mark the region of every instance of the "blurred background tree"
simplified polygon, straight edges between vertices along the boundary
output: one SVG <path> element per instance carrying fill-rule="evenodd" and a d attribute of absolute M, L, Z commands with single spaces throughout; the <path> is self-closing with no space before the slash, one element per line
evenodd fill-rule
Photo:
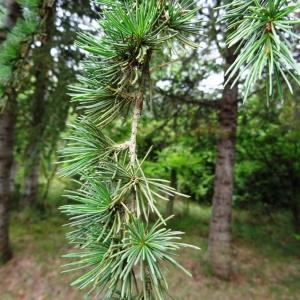
<path fill-rule="evenodd" d="M 42 207 L 47 205 L 37 205 L 36 201 L 39 187 L 39 178 L 45 178 L 44 196 L 39 195 L 40 201 L 46 197 L 51 178 L 55 173 L 55 167 L 52 163 L 56 157 L 56 146 L 68 116 L 70 105 L 69 97 L 66 92 L 66 86 L 74 80 L 74 70 L 81 55 L 74 47 L 72 38 L 76 33 L 79 23 L 84 25 L 83 17 L 88 18 L 95 13 L 90 8 L 89 1 L 72 2 L 68 4 L 58 1 L 11 1 L 4 2 L 3 9 L 4 16 L 3 39 L 0 51 L 0 62 L 2 75 L 1 98 L 4 103 L 4 110 L 0 117 L 1 125 L 1 147 L 2 151 L 1 162 L 1 191 L 0 202 L 3 207 L 0 211 L 3 215 L 1 227 L 3 240 L 3 253 L 8 252 L 8 208 L 9 198 L 14 199 L 10 206 L 15 207 L 19 204 L 23 207 L 30 206 L 38 206 Z M 5 37 L 4 32 L 10 29 L 12 30 Z M 10 257 L 10 253 L 3 256 Z M 43 173 L 39 176 L 41 169 Z"/>

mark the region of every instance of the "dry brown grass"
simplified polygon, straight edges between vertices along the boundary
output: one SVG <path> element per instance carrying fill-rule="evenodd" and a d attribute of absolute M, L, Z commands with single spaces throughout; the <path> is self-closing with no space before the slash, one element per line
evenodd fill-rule
<path fill-rule="evenodd" d="M 234 274 L 230 282 L 223 282 L 213 277 L 206 261 L 206 239 L 202 232 L 198 234 L 194 233 L 187 237 L 187 241 L 201 246 L 204 250 L 198 251 L 186 249 L 180 253 L 180 262 L 193 273 L 193 278 L 189 278 L 174 269 L 167 270 L 171 294 L 177 300 L 288 300 L 300 300 L 300 257 L 290 256 L 274 259 L 262 253 L 259 249 L 242 241 L 234 241 Z M 0 269 L 0 300 L 73 300 L 94 299 L 90 296 L 86 297 L 84 293 L 69 286 L 71 279 L 71 274 L 60 274 L 63 261 L 61 255 L 65 253 L 67 248 L 60 220 L 54 219 L 49 219 L 42 221 L 30 222 L 22 220 L 17 220 L 12 228 L 13 244 L 15 252 L 14 259 Z"/>

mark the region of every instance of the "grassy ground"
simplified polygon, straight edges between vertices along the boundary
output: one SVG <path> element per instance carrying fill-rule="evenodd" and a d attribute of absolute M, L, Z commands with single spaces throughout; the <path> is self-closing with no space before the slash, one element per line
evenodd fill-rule
<path fill-rule="evenodd" d="M 253 216 L 245 212 L 235 212 L 233 233 L 234 233 L 233 263 L 234 273 L 230 282 L 223 282 L 213 277 L 207 261 L 207 237 L 210 209 L 195 205 L 191 207 L 189 217 L 180 215 L 172 220 L 172 227 L 188 232 L 185 240 L 201 247 L 202 251 L 188 250 L 181 251 L 179 258 L 183 265 L 193 273 L 193 279 L 189 278 L 174 269 L 168 271 L 171 295 L 178 300 L 266 300 L 270 299 L 279 300 L 300 300 L 300 243 L 294 237 L 287 217 L 283 214 L 266 217 Z M 11 232 L 15 256 L 13 260 L 0 269 L 0 300 L 80 300 L 93 298 L 84 296 L 84 293 L 70 287 L 71 274 L 59 274 L 64 260 L 60 256 L 66 252 L 68 247 L 64 238 L 63 219 L 58 217 L 38 218 L 33 214 L 14 215 Z M 179 213 L 183 211 L 179 208 Z"/>

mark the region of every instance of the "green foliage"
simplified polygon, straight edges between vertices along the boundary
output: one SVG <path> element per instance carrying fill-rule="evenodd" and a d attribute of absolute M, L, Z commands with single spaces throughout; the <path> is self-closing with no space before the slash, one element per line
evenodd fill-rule
<path fill-rule="evenodd" d="M 211 197 L 214 174 L 214 154 L 213 149 L 207 149 L 202 144 L 200 149 L 199 145 L 192 147 L 189 142 L 190 142 L 195 144 L 195 140 L 190 141 L 186 138 L 181 138 L 180 141 L 177 137 L 176 143 L 164 148 L 156 153 L 157 157 L 151 161 L 147 161 L 145 164 L 145 174 L 154 174 L 157 176 L 169 179 L 172 170 L 176 172 L 178 188 L 191 196 L 193 200 L 202 203 L 210 201 Z M 209 136 L 205 138 L 209 140 Z"/>
<path fill-rule="evenodd" d="M 116 98 L 113 92 L 107 89 L 103 89 L 99 88 L 98 82 L 90 80 L 86 83 L 86 78 L 82 79 L 82 83 L 88 84 L 88 87 L 76 86 L 71 86 L 70 89 L 72 98 L 74 102 L 79 102 L 78 105 L 79 108 L 83 109 L 88 116 L 90 120 L 98 126 L 105 126 L 113 120 L 123 111 L 127 111 L 130 105 L 132 98 L 130 96 L 128 100 L 128 95 L 121 95 Z"/>
<path fill-rule="evenodd" d="M 85 120 L 75 122 L 72 126 L 73 132 L 71 136 L 66 138 L 68 145 L 64 148 L 63 152 L 64 158 L 64 163 L 68 165 L 60 169 L 60 173 L 65 176 L 69 176 L 77 174 L 82 173 L 91 169 L 95 165 L 97 165 L 114 151 L 113 146 L 114 143 L 106 136 L 92 123 Z"/>
<path fill-rule="evenodd" d="M 228 81 L 233 78 L 235 79 L 233 84 L 246 74 L 244 99 L 246 99 L 252 86 L 259 80 L 267 80 L 267 94 L 273 97 L 275 92 L 274 83 L 276 81 L 276 88 L 281 99 L 283 95 L 281 80 L 285 81 L 291 92 L 293 92 L 290 80 L 294 79 L 299 86 L 300 84 L 299 78 L 300 70 L 297 63 L 293 57 L 291 40 L 299 40 L 300 37 L 293 32 L 293 26 L 300 23 L 295 14 L 300 7 L 300 3 L 292 4 L 289 3 L 293 1 L 255 0 L 250 1 L 236 0 L 225 6 L 228 12 L 223 19 L 228 21 L 228 28 L 231 32 L 228 36 L 227 43 L 229 47 L 236 45 L 240 53 L 234 64 L 228 69 Z"/>
<path fill-rule="evenodd" d="M 97 285 L 103 288 L 109 287 L 105 298 L 110 299 L 120 293 L 120 299 L 132 299 L 132 287 L 139 293 L 135 275 L 136 269 L 139 268 L 141 279 L 145 284 L 144 286 L 145 290 L 136 295 L 136 299 L 144 299 L 145 294 L 151 299 L 161 299 L 162 295 L 166 292 L 167 286 L 162 269 L 162 262 L 168 262 L 181 269 L 189 275 L 191 275 L 173 259 L 176 250 L 182 247 L 190 247 L 190 245 L 178 242 L 182 233 L 163 228 L 163 224 L 158 222 L 149 229 L 141 220 L 133 218 L 126 226 L 123 238 L 116 239 L 109 235 L 104 234 L 109 229 L 100 227 L 97 218 L 93 218 L 94 224 L 87 224 L 85 233 L 88 237 L 88 245 L 84 245 L 84 251 L 77 252 L 65 255 L 66 258 L 77 259 L 77 260 L 64 266 L 68 268 L 68 272 L 79 269 L 88 268 L 90 271 L 77 279 L 72 284 L 84 288 L 92 282 L 97 282 Z M 77 239 L 74 238 L 74 232 L 71 237 L 71 242 L 79 244 L 86 243 L 86 238 L 83 238 L 83 232 L 77 233 Z M 117 282 L 122 282 L 118 290 L 117 287 Z M 155 289 L 148 289 L 149 285 L 155 287 Z"/>
<path fill-rule="evenodd" d="M 296 227 L 300 225 L 297 219 L 297 215 L 300 211 L 299 205 L 300 167 L 299 161 L 300 157 L 299 108 L 299 104 L 293 100 L 291 96 L 285 100 L 283 105 L 279 106 L 274 103 L 268 107 L 264 105 L 256 98 L 251 99 L 251 105 L 250 102 L 240 116 L 239 125 L 238 148 L 236 175 L 236 189 L 235 204 L 240 206 L 249 207 L 249 206 L 267 209 L 280 209 L 285 208 L 290 209 L 294 219 Z"/>
<path fill-rule="evenodd" d="M 26 44 L 31 37 L 31 36 L 36 30 L 39 23 L 38 9 L 41 3 L 41 0 L 20 0 L 19 3 L 23 10 L 23 14 L 22 18 L 18 19 L 16 24 L 13 28 L 7 35 L 6 39 L 0 46 L 0 88 L 0 99 L 4 96 L 5 91 L 5 87 L 12 78 L 12 73 L 18 61 L 22 56 L 22 52 Z"/>
<path fill-rule="evenodd" d="M 29 11 L 36 10 L 40 7 L 40 6 L 42 2 L 40 1 L 42 0 L 17 0 L 18 4 L 19 3 L 23 10 L 28 10 L 30 14 L 31 13 L 33 13 Z"/>
<path fill-rule="evenodd" d="M 79 79 L 79 84 L 71 86 L 71 97 L 79 104 L 79 108 L 84 114 L 74 125 L 67 147 L 63 150 L 64 164 L 61 173 L 66 176 L 76 175 L 81 188 L 75 192 L 69 192 L 67 196 L 73 203 L 60 207 L 70 218 L 70 226 L 73 230 L 67 235 L 70 241 L 79 250 L 66 256 L 75 260 L 66 266 L 70 269 L 83 269 L 85 273 L 72 283 L 82 288 L 91 286 L 106 299 L 164 299 L 167 289 L 166 279 L 163 271 L 164 261 L 184 270 L 172 257 L 175 250 L 188 246 L 178 242 L 181 234 L 165 228 L 166 224 L 157 207 L 157 202 L 179 193 L 164 180 L 146 177 L 143 167 L 149 153 L 140 161 L 136 155 L 137 130 L 142 108 L 142 102 L 146 100 L 147 88 L 149 82 L 151 57 L 167 43 L 171 46 L 174 41 L 191 46 L 196 46 L 193 41 L 188 39 L 188 35 L 198 32 L 198 23 L 193 21 L 196 12 L 194 3 L 190 1 L 99 1 L 103 9 L 99 23 L 101 27 L 100 38 L 84 33 L 79 34 L 77 45 L 89 55 L 83 64 L 83 72 Z M 115 142 L 103 133 L 103 128 L 121 115 L 125 116 L 130 114 L 133 106 L 131 137 L 126 141 L 121 143 Z M 149 220 L 150 213 L 156 215 L 159 220 L 150 229 Z"/>
<path fill-rule="evenodd" d="M 155 0 L 146 1 L 142 1 L 138 9 L 133 9 L 135 2 L 124 2 L 117 6 L 113 6 L 113 10 L 106 10 L 100 24 L 104 31 L 105 37 L 97 39 L 92 35 L 85 33 L 80 34 L 76 45 L 90 54 L 90 59 L 84 62 L 84 66 L 87 74 L 79 78 L 81 86 L 71 86 L 71 95 L 75 101 L 80 101 L 80 105 L 98 126 L 104 126 L 116 118 L 120 112 L 127 112 L 130 105 L 135 97 L 127 89 L 137 85 L 142 75 L 141 67 L 149 50 L 160 48 L 164 43 L 173 41 L 175 38 L 197 47 L 183 35 L 198 32 L 198 23 L 190 23 L 195 12 L 189 10 L 190 4 L 186 1 L 180 5 L 177 1 L 171 1 L 172 5 L 168 5 L 163 0 L 160 7 Z M 177 19 L 181 13 L 181 21 Z M 110 1 L 105 3 L 111 5 Z"/>

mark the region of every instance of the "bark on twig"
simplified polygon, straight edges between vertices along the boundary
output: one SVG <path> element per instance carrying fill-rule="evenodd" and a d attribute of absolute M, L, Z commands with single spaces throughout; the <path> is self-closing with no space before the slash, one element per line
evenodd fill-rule
<path fill-rule="evenodd" d="M 142 73 L 140 82 L 140 86 L 138 94 L 136 98 L 134 112 L 132 122 L 131 136 L 129 142 L 129 148 L 130 164 L 134 167 L 136 163 L 137 157 L 137 141 L 136 143 L 137 138 L 138 126 L 141 116 L 143 108 L 144 97 L 147 80 L 149 77 L 150 68 L 149 68 L 151 56 L 151 53 L 148 53 L 145 59 L 145 62 L 142 69 Z"/>

